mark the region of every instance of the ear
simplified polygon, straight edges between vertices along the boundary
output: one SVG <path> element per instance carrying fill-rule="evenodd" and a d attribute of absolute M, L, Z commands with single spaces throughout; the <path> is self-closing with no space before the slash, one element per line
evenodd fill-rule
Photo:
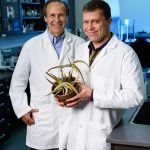
<path fill-rule="evenodd" d="M 48 17 L 44 16 L 44 20 L 47 24 L 47 18 Z"/>
<path fill-rule="evenodd" d="M 107 21 L 110 25 L 112 22 L 112 18 L 110 16 L 109 19 Z"/>

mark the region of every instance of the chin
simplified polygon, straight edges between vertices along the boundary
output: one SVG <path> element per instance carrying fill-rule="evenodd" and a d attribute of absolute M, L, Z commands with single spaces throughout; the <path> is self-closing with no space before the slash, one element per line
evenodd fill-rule
<path fill-rule="evenodd" d="M 89 37 L 89 40 L 94 42 L 98 41 L 97 38 L 91 37 Z"/>
<path fill-rule="evenodd" d="M 55 32 L 54 35 L 56 37 L 61 35 L 63 33 L 61 32 Z"/>

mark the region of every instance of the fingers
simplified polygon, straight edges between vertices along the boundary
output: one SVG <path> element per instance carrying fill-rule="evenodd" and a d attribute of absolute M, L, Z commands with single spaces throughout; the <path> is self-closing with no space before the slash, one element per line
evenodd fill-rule
<path fill-rule="evenodd" d="M 66 107 L 74 107 L 78 105 L 79 105 L 80 101 L 81 103 L 80 99 L 76 99 L 75 101 L 72 101 L 66 104 Z"/>
<path fill-rule="evenodd" d="M 79 94 L 77 94 L 77 95 L 71 98 L 66 100 L 66 103 L 70 103 L 76 101 L 80 98 Z"/>
<path fill-rule="evenodd" d="M 31 116 L 31 112 L 28 113 L 21 117 L 22 120 L 25 124 L 30 125 L 34 124 L 35 122 L 35 121 L 32 115 Z"/>
<path fill-rule="evenodd" d="M 38 112 L 40 110 L 38 109 L 32 109 L 31 111 L 21 117 L 21 119 L 24 123 L 28 125 L 32 125 L 35 124 L 35 120 L 33 114 L 34 113 Z"/>
<path fill-rule="evenodd" d="M 58 105 L 62 107 L 66 106 L 65 105 L 64 102 L 60 101 L 58 97 L 55 97 L 55 100 Z"/>
<path fill-rule="evenodd" d="M 39 112 L 39 109 L 32 109 L 31 112 L 34 113 Z"/>
<path fill-rule="evenodd" d="M 58 99 L 60 98 L 55 97 L 55 100 L 58 105 L 62 107 L 72 107 L 78 104 L 79 103 L 79 99 L 77 102 L 77 96 L 74 97 L 69 99 L 67 99 L 67 100 L 63 102 L 60 100 Z"/>
<path fill-rule="evenodd" d="M 56 101 L 56 102 L 59 106 L 64 107 L 66 105 L 64 103 L 60 101 Z"/>

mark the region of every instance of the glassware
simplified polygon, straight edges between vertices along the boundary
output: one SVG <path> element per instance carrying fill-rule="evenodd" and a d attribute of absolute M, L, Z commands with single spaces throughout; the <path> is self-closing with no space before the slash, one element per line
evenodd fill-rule
<path fill-rule="evenodd" d="M 135 36 L 135 31 L 134 26 L 135 28 L 135 23 L 134 19 L 122 19 L 124 20 L 119 20 L 119 36 L 120 40 L 122 40 L 128 43 L 129 42 L 135 42 L 136 41 Z"/>

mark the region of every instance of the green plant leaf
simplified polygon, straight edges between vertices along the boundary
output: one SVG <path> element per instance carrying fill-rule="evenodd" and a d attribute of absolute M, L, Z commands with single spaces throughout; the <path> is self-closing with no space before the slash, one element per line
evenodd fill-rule
<path fill-rule="evenodd" d="M 77 60 L 71 63 L 70 59 L 69 62 L 70 63 L 63 65 L 59 65 L 51 68 L 45 73 L 52 78 L 55 82 L 53 82 L 48 79 L 47 80 L 52 84 L 53 84 L 54 89 L 52 89 L 51 94 L 54 94 L 56 96 L 60 94 L 60 95 L 65 94 L 65 95 L 73 91 L 77 94 L 78 94 L 78 92 L 76 88 L 77 83 L 82 83 L 80 82 L 79 81 L 79 76 L 81 76 L 82 80 L 83 83 L 84 81 L 84 79 L 79 67 L 75 64 L 79 63 L 83 63 L 88 66 L 89 65 L 85 62 L 81 60 Z M 49 72 L 54 69 L 60 69 L 61 77 L 57 77 L 57 76 Z M 63 68 L 67 68 L 65 67 L 70 67 L 71 69 L 68 73 L 64 73 L 63 70 Z M 73 71 L 76 71 L 77 75 L 75 78 L 73 75 Z"/>
<path fill-rule="evenodd" d="M 80 74 L 81 77 L 83 82 L 84 82 L 84 78 L 79 68 L 76 64 L 77 63 L 83 63 L 88 67 L 89 67 L 87 63 L 81 60 L 75 60 L 72 65 L 72 67 L 76 70 L 78 74 L 78 78 L 76 79 L 78 79 Z"/>
<path fill-rule="evenodd" d="M 67 82 L 64 82 L 64 86 L 66 87 L 72 91 L 74 91 L 77 95 L 78 93 L 78 92 L 76 88 L 71 84 Z"/>
<path fill-rule="evenodd" d="M 55 84 L 51 81 L 46 77 L 46 78 L 51 84 Z"/>
<path fill-rule="evenodd" d="M 54 80 L 54 81 L 58 83 L 58 84 L 62 82 L 61 78 L 58 77 L 50 73 L 47 74 Z"/>

